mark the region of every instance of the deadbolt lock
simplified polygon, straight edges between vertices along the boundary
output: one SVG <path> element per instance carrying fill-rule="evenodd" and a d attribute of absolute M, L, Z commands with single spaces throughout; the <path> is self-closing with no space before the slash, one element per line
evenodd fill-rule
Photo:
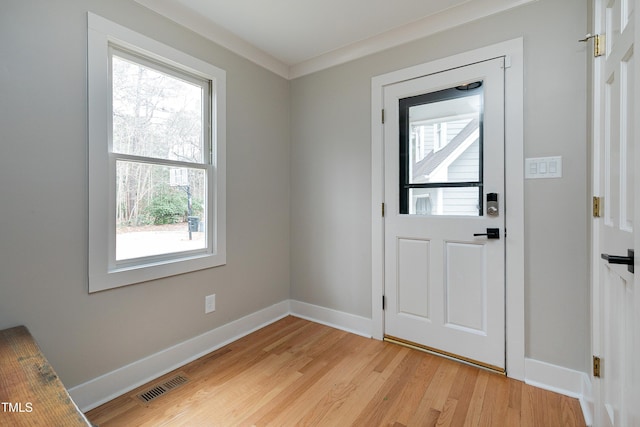
<path fill-rule="evenodd" d="M 486 212 L 488 216 L 490 216 L 495 217 L 499 215 L 498 193 L 487 193 L 487 203 Z"/>

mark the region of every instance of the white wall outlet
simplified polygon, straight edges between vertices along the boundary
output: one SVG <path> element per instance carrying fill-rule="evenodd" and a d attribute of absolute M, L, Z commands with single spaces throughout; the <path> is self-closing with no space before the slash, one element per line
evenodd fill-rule
<path fill-rule="evenodd" d="M 212 294 L 205 297 L 205 313 L 210 313 L 214 311 L 215 311 L 215 299 L 216 295 Z"/>

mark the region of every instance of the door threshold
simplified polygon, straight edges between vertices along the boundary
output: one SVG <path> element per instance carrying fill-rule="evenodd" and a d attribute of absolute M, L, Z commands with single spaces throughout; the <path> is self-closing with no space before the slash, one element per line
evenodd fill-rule
<path fill-rule="evenodd" d="M 486 370 L 495 373 L 506 376 L 506 369 L 489 364 L 444 351 L 392 336 L 388 335 L 384 335 L 383 339 L 384 341 L 400 345 L 434 355 L 442 357 Z"/>

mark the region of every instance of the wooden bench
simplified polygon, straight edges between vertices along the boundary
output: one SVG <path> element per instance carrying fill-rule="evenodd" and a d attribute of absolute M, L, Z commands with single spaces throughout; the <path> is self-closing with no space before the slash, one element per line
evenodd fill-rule
<path fill-rule="evenodd" d="M 55 372 L 40 350 L 37 344 L 25 326 L 20 326 L 0 331 L 0 426 L 92 426 L 75 404 Z"/>

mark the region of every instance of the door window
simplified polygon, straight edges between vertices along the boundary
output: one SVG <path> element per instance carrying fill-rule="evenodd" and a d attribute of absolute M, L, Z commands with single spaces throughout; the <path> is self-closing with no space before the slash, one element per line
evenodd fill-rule
<path fill-rule="evenodd" d="M 436 215 L 481 216 L 483 211 L 482 202 L 483 175 L 482 170 L 482 138 L 483 92 L 482 81 L 476 82 L 399 100 L 400 186 L 400 213 L 415 215 Z"/>

